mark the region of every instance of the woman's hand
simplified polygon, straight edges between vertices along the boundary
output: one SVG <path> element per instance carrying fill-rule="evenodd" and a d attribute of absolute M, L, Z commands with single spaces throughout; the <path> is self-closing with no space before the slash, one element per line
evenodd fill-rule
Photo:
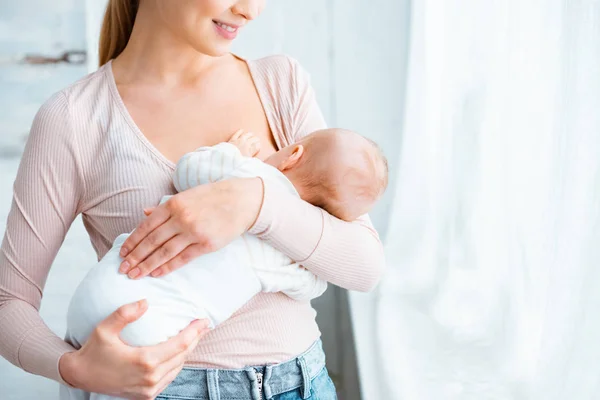
<path fill-rule="evenodd" d="M 150 214 L 135 230 L 123 244 L 120 255 L 125 258 L 120 267 L 120 272 L 127 273 L 130 278 L 138 279 L 150 274 L 155 278 L 179 268 L 200 255 L 218 250 L 248 230 L 256 220 L 262 203 L 263 189 L 261 178 L 239 178 L 221 181 L 207 185 L 201 185 L 176 194 L 166 202 L 154 208 Z"/>
<path fill-rule="evenodd" d="M 194 349 L 198 341 L 207 331 L 208 322 L 204 320 L 196 320 L 176 336 L 161 344 L 149 347 L 132 347 L 125 344 L 119 337 L 121 330 L 128 324 L 140 318 L 147 309 L 147 302 L 143 300 L 138 302 L 122 306 L 99 324 L 85 344 L 77 351 L 64 354 L 59 360 L 59 371 L 64 380 L 76 388 L 86 391 L 133 399 L 152 399 L 173 381 L 183 366 L 189 352 Z"/>

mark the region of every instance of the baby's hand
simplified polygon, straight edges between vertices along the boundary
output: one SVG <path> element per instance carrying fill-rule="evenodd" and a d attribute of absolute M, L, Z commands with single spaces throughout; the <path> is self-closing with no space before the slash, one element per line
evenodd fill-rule
<path fill-rule="evenodd" d="M 241 129 L 234 133 L 234 135 L 230 138 L 229 142 L 237 147 L 244 156 L 249 157 L 254 157 L 259 153 L 260 149 L 260 141 L 253 133 L 249 132 L 245 132 Z"/>

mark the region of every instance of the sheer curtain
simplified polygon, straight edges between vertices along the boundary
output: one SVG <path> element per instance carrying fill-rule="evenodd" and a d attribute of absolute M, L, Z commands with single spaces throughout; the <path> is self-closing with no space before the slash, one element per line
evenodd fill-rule
<path fill-rule="evenodd" d="M 389 399 L 544 399 L 598 399 L 600 395 L 600 1 L 590 0 L 421 0 L 413 2 L 407 99 L 407 107 L 394 204 L 386 246 L 389 271 L 378 291 L 376 328 L 381 382 Z"/>

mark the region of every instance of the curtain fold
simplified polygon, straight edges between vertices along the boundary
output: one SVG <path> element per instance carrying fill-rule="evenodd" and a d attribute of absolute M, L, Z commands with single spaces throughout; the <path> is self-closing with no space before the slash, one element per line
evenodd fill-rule
<path fill-rule="evenodd" d="M 413 2 L 412 11 L 406 115 L 393 210 L 386 242 L 389 271 L 378 291 L 377 327 L 383 384 L 393 399 L 597 399 L 600 392 L 600 219 L 600 2 L 593 0 L 445 0 L 422 0 Z"/>

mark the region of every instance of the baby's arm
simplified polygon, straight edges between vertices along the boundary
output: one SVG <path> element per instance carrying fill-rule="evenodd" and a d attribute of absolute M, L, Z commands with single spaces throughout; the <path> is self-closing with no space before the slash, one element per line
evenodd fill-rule
<path fill-rule="evenodd" d="M 258 277 L 263 292 L 281 292 L 291 298 L 298 301 L 309 301 L 323 294 L 327 287 L 327 283 L 282 253 L 253 235 L 245 234 L 243 240 L 249 253 L 251 264 Z"/>
<path fill-rule="evenodd" d="M 228 142 L 220 143 L 214 146 L 207 146 L 201 147 L 192 152 L 186 154 L 178 161 L 173 178 L 176 189 L 180 192 L 202 184 L 206 184 L 218 181 L 232 175 L 235 170 L 238 169 L 252 157 L 257 154 L 260 148 L 260 142 L 253 134 L 239 130 L 232 137 Z"/>
<path fill-rule="evenodd" d="M 183 156 L 178 163 L 174 175 L 174 185 L 179 192 L 196 186 L 234 177 L 245 177 L 272 176 L 276 169 L 254 157 L 260 151 L 260 141 L 254 134 L 237 131 L 227 143 L 221 143 L 214 146 L 201 147 L 194 151 Z M 293 263 L 281 253 L 271 248 L 276 255 L 255 268 L 260 279 L 263 292 L 281 292 L 298 301 L 308 301 L 321 295 L 327 289 L 327 283 L 304 268 L 299 264 Z M 266 245 L 259 240 L 262 247 Z"/>
<path fill-rule="evenodd" d="M 319 278 L 311 272 L 307 270 L 298 263 L 282 266 L 278 266 L 276 270 L 266 271 L 262 270 L 260 276 L 263 283 L 263 291 L 268 292 L 275 292 L 280 291 L 293 299 L 299 301 L 309 301 L 322 295 L 327 290 L 327 282 Z M 278 284 L 271 286 L 264 283 L 270 281 Z M 272 275 L 273 279 L 263 279 Z"/>
<path fill-rule="evenodd" d="M 194 151 L 186 154 L 178 161 L 175 171 L 173 179 L 176 189 L 180 192 L 202 184 L 212 183 L 221 179 L 237 167 L 243 161 L 243 157 L 238 148 L 229 143 L 220 143 L 214 146 L 201 147 Z"/>

